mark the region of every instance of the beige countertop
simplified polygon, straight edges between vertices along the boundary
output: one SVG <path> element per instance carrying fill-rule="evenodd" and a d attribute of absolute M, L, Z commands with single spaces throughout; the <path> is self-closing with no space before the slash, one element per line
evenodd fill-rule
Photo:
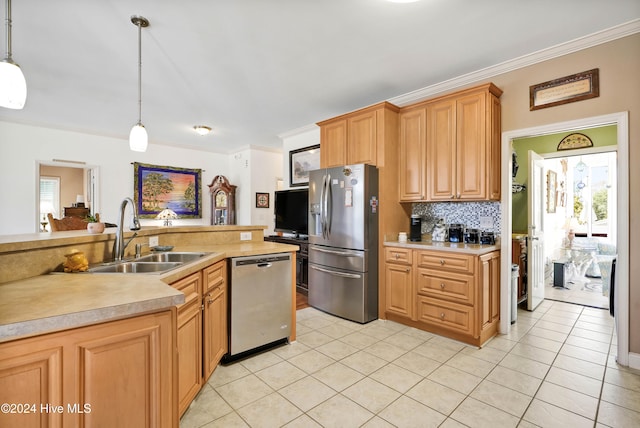
<path fill-rule="evenodd" d="M 423 241 L 409 241 L 402 243 L 395 241 L 385 241 L 383 246 L 389 246 L 407 248 L 422 250 L 433 250 L 464 253 L 475 255 L 481 255 L 501 249 L 499 244 L 492 245 L 470 244 L 446 242 L 434 242 L 429 239 Z"/>
<path fill-rule="evenodd" d="M 184 294 L 167 285 L 224 258 L 295 251 L 299 248 L 294 245 L 257 241 L 247 241 L 227 244 L 176 246 L 172 251 L 197 251 L 210 253 L 204 257 L 162 274 L 86 273 L 53 273 L 0 284 L 0 342 L 134 316 L 171 307 L 184 302 Z"/>

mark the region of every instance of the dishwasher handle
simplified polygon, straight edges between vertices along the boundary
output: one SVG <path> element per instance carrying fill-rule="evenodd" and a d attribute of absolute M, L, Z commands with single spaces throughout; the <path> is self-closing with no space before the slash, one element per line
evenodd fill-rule
<path fill-rule="evenodd" d="M 272 263 L 266 262 L 268 263 L 261 263 L 257 264 L 257 267 L 260 268 L 268 268 L 272 267 Z"/>

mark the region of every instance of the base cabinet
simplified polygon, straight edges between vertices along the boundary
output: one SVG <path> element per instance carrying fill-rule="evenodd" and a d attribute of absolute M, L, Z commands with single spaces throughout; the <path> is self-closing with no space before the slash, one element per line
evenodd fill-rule
<path fill-rule="evenodd" d="M 176 325 L 175 309 L 152 314 L 8 342 L 0 345 L 0 400 L 4 403 L 16 403 L 16 413 L 0 413 L 0 427 L 60 427 L 72 426 L 103 427 L 175 427 L 178 423 L 178 415 L 176 411 L 177 389 L 175 385 L 176 355 L 175 329 Z"/>
<path fill-rule="evenodd" d="M 481 255 L 433 250 L 413 250 L 401 247 L 385 247 L 386 295 L 386 318 L 478 346 L 497 333 L 499 319 L 500 253 L 496 251 Z"/>
<path fill-rule="evenodd" d="M 221 261 L 215 264 L 175 282 L 171 285 L 185 294 L 185 303 L 178 307 L 177 343 L 178 347 L 178 407 L 180 416 L 185 412 L 206 381 L 216 368 L 222 357 L 226 352 L 227 341 L 226 298 L 226 261 Z"/>

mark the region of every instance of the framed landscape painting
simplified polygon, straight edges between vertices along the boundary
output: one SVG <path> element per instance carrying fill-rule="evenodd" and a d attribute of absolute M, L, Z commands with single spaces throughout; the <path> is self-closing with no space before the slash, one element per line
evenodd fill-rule
<path fill-rule="evenodd" d="M 301 186 L 307 186 L 309 182 L 309 171 L 321 168 L 320 167 L 320 145 L 315 145 L 310 147 L 289 151 L 290 163 L 290 187 Z"/>
<path fill-rule="evenodd" d="M 134 167 L 134 200 L 140 218 L 155 218 L 163 209 L 170 209 L 176 213 L 179 218 L 202 218 L 201 169 L 191 169 L 144 164 L 135 162 Z"/>

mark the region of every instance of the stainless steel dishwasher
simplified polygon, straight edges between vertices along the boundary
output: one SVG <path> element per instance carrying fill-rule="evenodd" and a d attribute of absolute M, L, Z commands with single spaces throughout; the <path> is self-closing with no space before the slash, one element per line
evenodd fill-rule
<path fill-rule="evenodd" d="M 240 358 L 252 352 L 264 349 L 275 344 L 287 342 L 291 333 L 292 289 L 292 262 L 290 253 L 272 254 L 231 258 L 231 280 L 229 302 L 229 351 L 223 360 L 228 361 Z"/>

